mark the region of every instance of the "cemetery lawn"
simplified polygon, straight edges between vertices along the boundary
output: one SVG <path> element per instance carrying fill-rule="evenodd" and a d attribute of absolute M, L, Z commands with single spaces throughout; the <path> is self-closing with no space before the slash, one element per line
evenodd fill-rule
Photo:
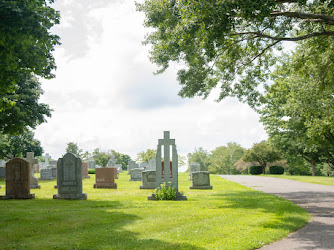
<path fill-rule="evenodd" d="M 179 190 L 184 192 L 188 199 L 187 201 L 148 201 L 146 197 L 151 195 L 152 190 L 144 190 L 138 189 L 142 182 L 129 181 L 129 177 L 126 173 L 120 173 L 120 178 L 116 180 L 119 189 L 94 189 L 95 175 L 83 180 L 83 190 L 88 196 L 88 200 L 52 200 L 53 195 L 58 192 L 53 187 L 56 181 L 38 181 L 42 188 L 30 190 L 36 195 L 35 200 L 0 200 L 0 212 L 1 216 L 0 235 L 1 249 L 52 249 L 56 248 L 65 249 L 213 249 L 254 249 L 286 237 L 290 233 L 304 226 L 310 220 L 310 215 L 303 209 L 284 199 L 257 191 L 223 179 L 215 175 L 211 175 L 211 184 L 214 190 L 190 190 L 191 183 L 186 173 L 179 173 Z M 5 195 L 5 184 L 3 179 L 0 179 L 0 195 Z"/>
<path fill-rule="evenodd" d="M 278 178 L 289 179 L 304 182 L 311 183 L 315 184 L 328 185 L 334 186 L 334 177 L 320 176 L 303 176 L 285 175 L 262 175 L 260 176 L 269 177 L 273 177 Z"/>

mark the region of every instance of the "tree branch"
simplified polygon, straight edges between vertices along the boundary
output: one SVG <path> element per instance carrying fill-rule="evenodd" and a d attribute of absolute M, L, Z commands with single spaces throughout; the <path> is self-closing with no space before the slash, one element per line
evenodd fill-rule
<path fill-rule="evenodd" d="M 231 34 L 232 36 L 239 35 L 252 35 L 250 34 L 256 35 L 261 38 L 266 38 L 278 41 L 298 41 L 307 39 L 312 37 L 325 36 L 334 36 L 334 31 L 325 31 L 323 32 L 317 32 L 308 34 L 303 36 L 295 37 L 275 37 L 264 34 L 260 32 L 249 32 L 235 33 Z"/>
<path fill-rule="evenodd" d="M 299 1 L 297 0 L 276 0 L 277 3 L 296 3 Z"/>
<path fill-rule="evenodd" d="M 300 12 L 291 12 L 288 11 L 284 12 L 273 12 L 269 14 L 274 17 L 277 16 L 282 16 L 296 18 L 305 19 L 310 21 L 319 22 L 325 22 L 325 23 L 330 25 L 334 25 L 334 17 L 329 15 L 321 14 L 302 13 Z"/>

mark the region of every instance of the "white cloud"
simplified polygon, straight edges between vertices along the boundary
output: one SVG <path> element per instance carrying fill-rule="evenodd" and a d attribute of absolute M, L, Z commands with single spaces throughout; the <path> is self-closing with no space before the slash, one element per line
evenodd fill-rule
<path fill-rule="evenodd" d="M 56 29 L 62 37 L 63 45 L 56 49 L 55 56 L 58 67 L 55 79 L 42 82 L 45 94 L 40 101 L 49 104 L 54 110 L 52 118 L 37 128 L 36 137 L 40 140 L 46 152 L 56 159 L 64 153 L 67 142 L 76 142 L 80 148 L 90 151 L 98 147 L 103 150 L 113 149 L 122 153 L 128 154 L 134 158 L 138 152 L 156 147 L 158 138 L 162 138 L 164 130 L 171 130 L 171 138 L 175 138 L 179 153 L 185 155 L 199 147 L 211 150 L 233 140 L 248 148 L 267 137 L 258 119 L 258 115 L 247 106 L 231 98 L 218 103 L 214 102 L 215 93 L 206 100 L 198 98 L 191 99 L 181 99 L 177 94 L 180 88 L 176 79 L 176 65 L 160 76 L 152 76 L 157 67 L 148 62 L 148 48 L 141 44 L 147 31 L 142 25 L 143 19 L 142 13 L 135 12 L 134 1 L 88 1 L 87 5 L 70 0 L 58 5 L 65 21 Z M 75 2 L 76 6 L 69 4 Z"/>

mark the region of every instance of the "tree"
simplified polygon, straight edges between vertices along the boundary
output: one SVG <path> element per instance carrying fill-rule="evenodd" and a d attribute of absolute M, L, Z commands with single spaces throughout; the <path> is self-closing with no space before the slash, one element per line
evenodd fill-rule
<path fill-rule="evenodd" d="M 144 25 L 153 30 L 146 38 L 144 44 L 152 45 L 150 53 L 152 62 L 161 67 L 156 73 L 162 73 L 168 68 L 171 62 L 181 62 L 184 67 L 178 71 L 178 79 L 182 87 L 179 93 L 180 97 L 208 96 L 212 89 L 219 86 L 221 91 L 218 101 L 228 96 L 236 96 L 242 101 L 246 101 L 252 106 L 256 105 L 261 95 L 257 85 L 266 81 L 278 55 L 272 50 L 282 50 L 282 43 L 286 41 L 301 42 L 308 40 L 314 41 L 315 47 L 322 47 L 316 53 L 321 56 L 323 49 L 329 49 L 328 45 L 320 43 L 316 38 L 332 39 L 334 35 L 334 3 L 330 0 L 315 1 L 307 0 L 236 0 L 232 1 L 224 0 L 147 0 L 142 4 L 137 4 L 137 10 L 143 12 L 146 17 Z"/>
<path fill-rule="evenodd" d="M 281 159 L 281 156 L 278 151 L 277 151 L 270 146 L 266 141 L 263 141 L 259 143 L 255 143 L 252 148 L 248 150 L 244 153 L 243 160 L 246 162 L 258 162 L 262 168 L 263 172 L 264 175 L 265 173 L 265 169 L 268 163 L 274 162 Z"/>
<path fill-rule="evenodd" d="M 238 144 L 234 142 L 230 142 L 225 146 L 221 146 L 216 148 L 215 150 L 211 151 L 211 161 L 210 159 L 211 164 L 209 167 L 209 169 L 211 173 L 223 174 L 233 174 L 240 173 L 235 169 L 234 164 L 243 156 L 245 149 Z"/>
<path fill-rule="evenodd" d="M 188 154 L 188 165 L 190 166 L 191 163 L 198 163 L 201 165 L 201 169 L 202 171 L 206 171 L 209 169 L 210 163 L 210 156 L 209 152 L 201 147 L 199 149 L 195 148 L 194 152 Z"/>
<path fill-rule="evenodd" d="M 323 57 L 316 56 L 312 49 L 305 48 L 315 48 L 306 44 L 315 42 L 310 40 L 299 46 L 295 52 L 289 56 L 285 56 L 273 74 L 274 84 L 267 89 L 262 108 L 259 111 L 261 118 L 272 144 L 284 153 L 290 164 L 296 154 L 309 162 L 312 168 L 312 175 L 316 175 L 316 164 L 325 161 L 329 163 L 334 160 L 334 126 L 333 122 L 334 101 L 332 97 L 334 93 L 334 74 L 328 69 L 333 68 L 334 62 L 332 56 L 334 55 L 333 51 L 327 51 Z M 321 37 L 322 43 L 328 43 L 327 39 Z"/>
<path fill-rule="evenodd" d="M 147 162 L 147 164 L 149 160 L 156 157 L 156 155 L 157 151 L 154 149 L 148 149 L 145 151 L 139 152 L 137 155 L 136 161 L 141 162 Z"/>
<path fill-rule="evenodd" d="M 101 153 L 99 148 L 98 148 L 94 149 L 94 150 L 92 154 L 93 158 L 96 162 L 99 165 L 105 167 L 110 159 L 111 157 L 111 153 L 102 152 Z"/>
<path fill-rule="evenodd" d="M 38 82 L 37 78 L 31 75 L 23 74 L 17 74 L 17 85 L 15 90 L 8 92 L 0 96 L 4 99 L 14 105 L 7 105 L 0 108 L 0 133 L 9 134 L 13 134 L 22 133 L 28 126 L 32 128 L 36 128 L 36 126 L 46 121 L 45 116 L 51 117 L 51 110 L 47 104 L 39 103 L 40 96 L 43 92 L 41 88 L 41 84 Z"/>
<path fill-rule="evenodd" d="M 122 165 L 122 169 L 126 170 L 125 169 L 127 168 L 128 162 L 129 160 L 130 162 L 131 158 L 129 155 L 123 154 L 120 153 L 115 151 L 116 150 L 111 150 L 111 155 L 115 156 L 116 160 L 117 163 Z"/>
<path fill-rule="evenodd" d="M 59 23 L 60 16 L 58 12 L 53 9 L 49 6 L 55 0 L 40 0 L 20 1 L 0 0 L 0 7 L 0 83 L 0 113 L 5 112 L 4 109 L 8 109 L 16 103 L 16 100 L 9 99 L 5 98 L 7 94 L 15 92 L 23 78 L 28 78 L 32 75 L 48 79 L 55 77 L 52 72 L 56 67 L 54 58 L 52 52 L 55 46 L 60 44 L 58 36 L 54 35 L 49 32 L 52 26 Z"/>
<path fill-rule="evenodd" d="M 41 156 L 43 153 L 43 149 L 41 146 L 41 142 L 38 140 L 34 138 L 34 134 L 35 133 L 30 130 L 26 129 L 24 132 L 18 135 L 11 136 L 11 135 L 0 134 L 0 144 L 1 148 L 0 153 L 0 158 L 3 159 L 1 158 L 9 159 L 15 157 L 26 157 L 26 153 L 29 152 L 34 152 L 35 157 L 36 156 Z"/>
<path fill-rule="evenodd" d="M 77 144 L 73 142 L 68 142 L 67 144 L 66 151 L 65 149 L 66 153 L 71 153 L 75 155 L 76 157 L 80 157 L 81 158 L 83 151 L 83 150 L 79 148 Z"/>

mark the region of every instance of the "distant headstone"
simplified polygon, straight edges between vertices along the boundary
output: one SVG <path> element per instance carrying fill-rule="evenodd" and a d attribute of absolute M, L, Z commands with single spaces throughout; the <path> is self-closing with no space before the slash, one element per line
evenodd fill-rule
<path fill-rule="evenodd" d="M 142 175 L 143 169 L 137 168 L 130 170 L 130 174 L 131 176 L 130 181 L 142 181 Z"/>
<path fill-rule="evenodd" d="M 88 163 L 84 162 L 82 162 L 82 176 L 83 180 L 85 178 L 90 178 L 89 174 L 88 173 Z"/>
<path fill-rule="evenodd" d="M 66 153 L 63 157 L 58 159 L 57 168 L 57 178 L 58 194 L 53 196 L 54 199 L 87 199 L 87 194 L 82 193 L 82 164 L 81 159 L 75 156 L 71 153 Z"/>
<path fill-rule="evenodd" d="M 119 173 L 122 172 L 122 164 L 115 164 L 115 166 L 113 167 L 117 168 L 117 172 Z"/>
<path fill-rule="evenodd" d="M 128 162 L 128 164 L 127 169 L 129 175 L 130 173 L 130 172 L 132 169 L 139 168 L 138 164 L 134 161 L 133 162 L 132 160 Z"/>
<path fill-rule="evenodd" d="M 57 166 L 57 160 L 50 160 L 49 163 L 49 165 L 53 166 Z"/>
<path fill-rule="evenodd" d="M 147 162 L 143 162 L 139 164 L 139 168 L 143 169 L 144 171 L 147 170 L 148 166 L 149 168 L 149 164 Z"/>
<path fill-rule="evenodd" d="M 210 186 L 210 179 L 209 172 L 207 171 L 199 171 L 197 172 L 193 172 L 192 175 L 192 187 L 191 185 L 190 189 L 212 189 L 212 186 Z"/>
<path fill-rule="evenodd" d="M 201 171 L 201 167 L 199 163 L 191 163 L 190 165 L 190 169 L 189 178 L 190 176 L 189 180 L 192 180 L 192 173 L 196 172 Z"/>
<path fill-rule="evenodd" d="M 30 193 L 30 163 L 23 159 L 19 158 L 14 158 L 6 163 L 6 196 L 0 196 L 0 199 L 4 200 L 7 199 L 34 199 L 36 195 Z"/>
<path fill-rule="evenodd" d="M 30 189 L 40 189 L 40 185 L 38 184 L 38 180 L 34 175 L 34 165 L 37 164 L 38 164 L 38 160 L 34 158 L 34 152 L 27 152 L 25 160 L 29 163 L 30 169 Z"/>
<path fill-rule="evenodd" d="M 153 158 L 149 160 L 148 165 L 149 165 L 147 169 L 147 170 L 151 171 L 155 171 L 156 169 L 156 158 Z"/>
<path fill-rule="evenodd" d="M 117 168 L 113 167 L 107 167 L 113 169 L 115 173 L 114 172 L 115 178 L 116 179 L 118 179 L 118 173 Z"/>
<path fill-rule="evenodd" d="M 6 161 L 2 159 L 0 159 L 0 167 L 5 167 Z"/>
<path fill-rule="evenodd" d="M 54 167 L 52 169 L 51 167 L 52 175 L 53 179 L 57 179 L 57 169 L 58 168 Z"/>
<path fill-rule="evenodd" d="M 107 167 L 115 167 L 115 166 L 117 162 L 116 158 L 113 154 L 107 164 Z"/>
<path fill-rule="evenodd" d="M 155 188 L 159 187 L 164 182 L 169 183 L 167 182 L 171 181 L 171 186 L 174 187 L 177 193 L 176 200 L 187 200 L 186 196 L 183 196 L 178 190 L 178 157 L 175 143 L 175 139 L 170 139 L 170 131 L 164 131 L 164 138 L 158 140 L 157 152 L 156 157 L 156 183 Z M 164 167 L 164 181 L 162 175 L 162 155 L 161 150 L 162 146 L 164 149 L 164 162 L 172 162 L 172 179 L 170 179 L 170 167 Z M 149 200 L 155 200 L 155 194 L 151 194 L 153 195 L 148 197 Z M 170 159 L 170 147 L 172 147 L 172 159 Z"/>
<path fill-rule="evenodd" d="M 115 173 L 114 169 L 110 168 L 98 168 L 95 170 L 96 182 L 94 185 L 94 188 L 102 188 L 117 189 L 117 185 L 115 182 Z"/>
<path fill-rule="evenodd" d="M 51 168 L 47 168 L 45 169 L 41 169 L 40 174 L 40 180 L 52 180 L 54 179 L 52 175 L 52 170 Z"/>
<path fill-rule="evenodd" d="M 148 170 L 150 171 L 143 171 L 142 174 L 142 179 L 143 185 L 139 187 L 141 188 L 139 189 L 155 189 L 156 181 L 156 171 Z"/>

